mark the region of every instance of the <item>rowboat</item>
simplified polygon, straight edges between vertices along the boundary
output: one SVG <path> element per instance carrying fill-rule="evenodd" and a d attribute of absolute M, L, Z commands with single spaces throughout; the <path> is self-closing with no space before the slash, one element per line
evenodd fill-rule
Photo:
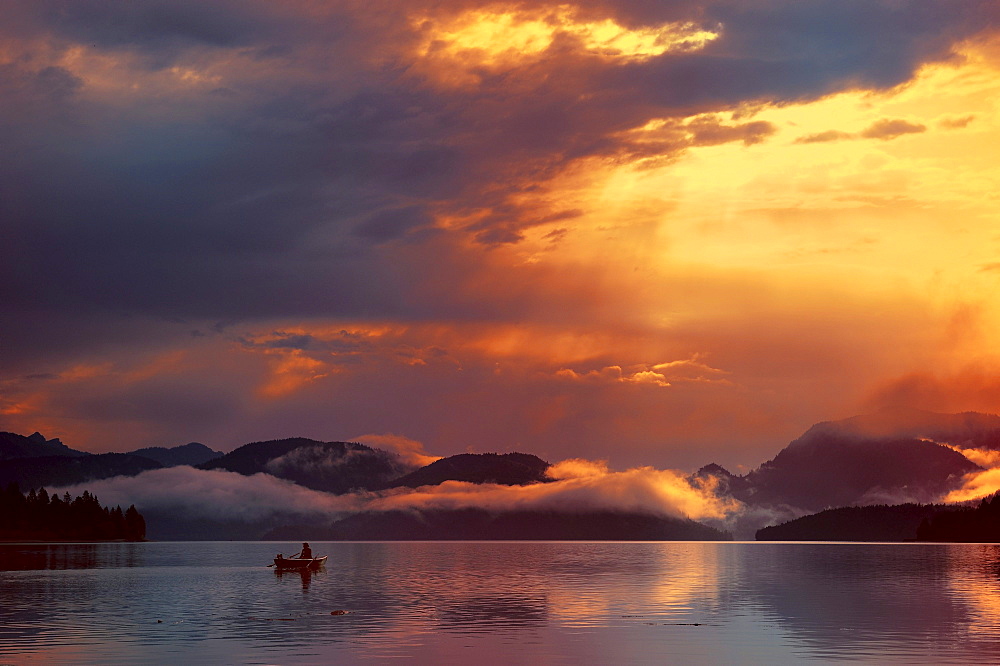
<path fill-rule="evenodd" d="M 327 560 L 327 556 L 311 558 L 285 558 L 280 556 L 274 558 L 274 565 L 277 569 L 288 570 L 308 570 L 317 569 L 324 565 L 325 561 Z"/>

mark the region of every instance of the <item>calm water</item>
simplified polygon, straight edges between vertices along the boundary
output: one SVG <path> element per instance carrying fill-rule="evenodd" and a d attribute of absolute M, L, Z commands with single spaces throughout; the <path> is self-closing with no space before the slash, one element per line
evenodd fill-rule
<path fill-rule="evenodd" d="M 295 553 L 298 543 L 193 543 L 0 545 L 0 663 L 234 663 L 265 664 L 381 662 L 406 659 L 430 663 L 739 663 L 764 664 L 827 661 L 918 663 L 1000 663 L 1000 545 L 708 543 L 313 543 L 314 552 L 331 556 L 325 570 L 312 574 L 279 574 L 266 566 L 276 552 Z"/>

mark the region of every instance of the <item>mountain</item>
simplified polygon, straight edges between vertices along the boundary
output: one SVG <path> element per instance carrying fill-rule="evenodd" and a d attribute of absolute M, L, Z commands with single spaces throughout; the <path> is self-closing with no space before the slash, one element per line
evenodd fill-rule
<path fill-rule="evenodd" d="M 707 465 L 690 477 L 692 483 L 716 489 L 754 507 L 785 507 L 800 513 L 813 513 L 829 508 L 856 505 L 915 503 L 930 503 L 962 485 L 965 475 L 982 469 L 951 446 L 1000 450 L 1000 417 L 979 413 L 943 414 L 914 410 L 894 409 L 847 419 L 816 424 L 772 458 L 744 476 L 736 476 L 717 465 Z"/>
<path fill-rule="evenodd" d="M 861 415 L 838 421 L 822 422 L 813 426 L 805 435 L 827 432 L 842 437 L 851 437 L 859 439 L 901 438 L 918 438 L 965 448 L 980 448 L 1000 451 L 1000 416 L 975 412 L 948 414 L 908 408 L 887 408 L 871 414 Z"/>
<path fill-rule="evenodd" d="M 521 510 L 497 513 L 475 508 L 453 510 L 401 511 L 355 514 L 339 520 L 326 527 L 287 526 L 270 531 L 261 538 L 268 540 L 347 540 L 405 541 L 410 540 L 609 540 L 632 541 L 705 540 L 709 541 L 732 540 L 732 535 L 688 519 L 659 517 L 647 514 L 600 511 L 577 513 Z"/>
<path fill-rule="evenodd" d="M 40 433 L 36 432 L 29 436 L 25 436 L 8 432 L 0 432 L 0 461 L 27 458 L 51 456 L 80 457 L 90 455 L 88 453 L 71 449 L 65 445 L 57 438 L 47 440 Z"/>
<path fill-rule="evenodd" d="M 119 476 L 134 476 L 148 470 L 162 468 L 161 464 L 144 457 L 118 453 L 106 453 L 80 456 L 49 456 L 8 460 L 0 462 L 0 487 L 15 481 L 23 490 L 34 488 L 73 485 L 90 481 Z"/>
<path fill-rule="evenodd" d="M 961 486 L 964 475 L 983 469 L 954 450 L 936 443 L 920 439 L 863 439 L 822 431 L 810 431 L 784 449 L 775 457 L 747 475 L 746 479 L 750 492 L 747 501 L 759 505 L 789 505 L 812 511 L 854 504 L 896 503 L 905 501 L 932 502 L 948 492 Z"/>
<path fill-rule="evenodd" d="M 461 454 L 443 458 L 403 476 L 390 483 L 390 487 L 416 487 L 434 485 L 450 480 L 474 483 L 493 483 L 507 485 L 524 485 L 552 481 L 544 475 L 550 464 L 536 456 L 522 453 L 508 453 L 504 454 L 487 453 L 483 454 Z"/>
<path fill-rule="evenodd" d="M 185 445 L 170 448 L 160 447 L 150 447 L 128 452 L 128 455 L 140 456 L 157 462 L 166 467 L 185 465 L 196 466 L 223 456 L 223 452 L 215 451 L 200 443 L 192 442 Z"/>
<path fill-rule="evenodd" d="M 286 439 L 250 443 L 220 457 L 196 466 L 202 470 L 223 469 L 246 475 L 265 473 L 289 480 L 312 489 L 341 494 L 359 489 L 382 489 L 391 481 L 411 471 L 412 467 L 405 464 L 397 455 L 358 443 L 342 442 L 324 442 L 303 438 Z"/>
<path fill-rule="evenodd" d="M 716 463 L 712 463 L 701 468 L 688 478 L 693 485 L 709 489 L 717 495 L 730 495 L 744 501 L 749 497 L 750 491 L 749 483 L 745 477 L 735 475 Z"/>
<path fill-rule="evenodd" d="M 755 537 L 757 541 L 883 541 L 892 542 L 917 540 L 920 524 L 940 514 L 954 512 L 956 508 L 943 505 L 909 504 L 899 505 L 879 505 L 836 508 L 805 516 L 777 525 L 765 527 L 757 531 Z"/>

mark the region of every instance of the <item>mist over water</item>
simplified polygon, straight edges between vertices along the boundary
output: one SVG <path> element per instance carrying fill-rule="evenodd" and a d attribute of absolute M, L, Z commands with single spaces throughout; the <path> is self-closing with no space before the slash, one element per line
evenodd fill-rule
<path fill-rule="evenodd" d="M 789 663 L 818 660 L 875 663 L 984 663 L 1000 652 L 1000 546 L 966 544 L 572 543 L 312 543 L 314 551 L 331 556 L 326 569 L 313 574 L 278 574 L 265 566 L 279 549 L 291 553 L 299 544 L 202 542 L 190 543 L 0 545 L 0 662 L 85 663 L 370 663 L 398 657 L 436 663 L 467 663 L 471 660 L 566 663 Z"/>
<path fill-rule="evenodd" d="M 88 491 L 97 495 L 104 504 L 128 506 L 134 504 L 150 516 L 173 520 L 233 521 L 248 525 L 279 521 L 324 525 L 343 515 L 360 512 L 478 508 L 491 511 L 538 510 L 570 513 L 609 510 L 711 521 L 724 526 L 732 515 L 742 509 L 740 502 L 716 495 L 712 486 L 694 486 L 679 472 L 644 467 L 611 472 L 604 464 L 572 459 L 552 466 L 552 482 L 517 486 L 447 481 L 438 485 L 336 495 L 307 488 L 266 473 L 244 475 L 222 470 L 202 470 L 184 466 L 148 471 L 133 477 L 116 477 L 53 490 L 59 493 Z M 149 520 L 151 538 L 156 538 L 157 520 Z M 258 529 L 254 536 L 260 536 L 266 529 Z"/>

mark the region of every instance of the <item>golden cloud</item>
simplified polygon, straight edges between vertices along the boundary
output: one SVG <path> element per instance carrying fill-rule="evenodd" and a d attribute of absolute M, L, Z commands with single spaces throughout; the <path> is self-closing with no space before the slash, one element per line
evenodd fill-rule
<path fill-rule="evenodd" d="M 639 61 L 674 51 L 691 51 L 700 49 L 720 36 L 719 28 L 707 29 L 690 22 L 673 22 L 650 27 L 628 28 L 611 19 L 589 20 L 582 18 L 574 7 L 565 4 L 535 9 L 497 5 L 449 15 L 420 14 L 411 17 L 411 26 L 423 36 L 416 54 L 420 66 L 438 82 L 451 85 L 477 84 L 484 70 L 503 70 L 539 61 L 553 48 L 577 49 L 581 54 L 624 62 Z"/>

